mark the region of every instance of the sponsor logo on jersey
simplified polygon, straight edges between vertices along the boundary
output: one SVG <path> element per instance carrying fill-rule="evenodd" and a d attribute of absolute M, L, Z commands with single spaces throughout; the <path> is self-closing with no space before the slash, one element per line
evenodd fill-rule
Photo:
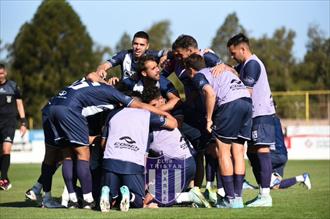
<path fill-rule="evenodd" d="M 12 96 L 6 96 L 6 99 L 7 103 L 11 103 L 12 101 Z"/>
<path fill-rule="evenodd" d="M 133 145 L 137 142 L 130 137 L 128 136 L 124 136 L 119 138 L 120 141 L 118 141 L 114 143 L 114 147 L 117 149 L 126 149 L 134 151 L 137 151 L 141 149 L 136 145 Z"/>
<path fill-rule="evenodd" d="M 148 186 L 148 190 L 155 198 L 155 199 L 161 206 L 165 206 L 173 204 L 178 195 L 183 191 L 185 184 L 185 160 L 176 158 L 175 159 L 167 157 L 166 155 L 163 155 L 159 157 L 147 157 L 146 168 L 146 182 Z"/>

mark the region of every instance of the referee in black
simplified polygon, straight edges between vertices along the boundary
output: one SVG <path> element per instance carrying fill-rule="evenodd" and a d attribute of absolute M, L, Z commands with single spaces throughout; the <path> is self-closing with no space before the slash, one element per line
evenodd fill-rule
<path fill-rule="evenodd" d="M 20 122 L 20 133 L 23 137 L 27 130 L 26 125 L 25 113 L 20 91 L 16 83 L 11 80 L 7 80 L 7 73 L 6 68 L 4 64 L 0 63 L 0 143 L 1 147 L 0 168 L 1 172 L 0 187 L 3 190 L 9 190 L 12 186 L 9 180 L 7 175 L 10 164 L 10 154 L 13 141 L 17 124 L 17 114 L 19 114 Z"/>

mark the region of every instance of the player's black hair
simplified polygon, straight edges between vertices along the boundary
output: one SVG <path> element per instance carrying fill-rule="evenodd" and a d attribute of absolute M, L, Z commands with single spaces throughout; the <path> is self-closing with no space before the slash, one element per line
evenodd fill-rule
<path fill-rule="evenodd" d="M 238 33 L 240 34 L 235 35 L 229 39 L 227 43 L 227 47 L 229 47 L 233 45 L 236 46 L 241 43 L 247 43 L 245 44 L 249 45 L 249 39 L 242 33 Z"/>
<path fill-rule="evenodd" d="M 146 70 L 145 62 L 146 63 L 148 61 L 153 61 L 157 62 L 157 59 L 154 57 L 150 55 L 142 55 L 144 56 L 140 57 L 138 61 L 136 70 L 137 70 L 138 75 L 142 77 L 141 72 Z"/>
<path fill-rule="evenodd" d="M 206 65 L 203 57 L 198 54 L 191 54 L 190 56 L 185 59 L 184 60 L 184 65 L 186 69 L 191 68 L 197 71 L 198 71 L 206 67 Z"/>
<path fill-rule="evenodd" d="M 0 69 L 6 69 L 6 67 L 4 63 L 0 63 Z"/>
<path fill-rule="evenodd" d="M 133 37 L 133 41 L 135 38 L 141 38 L 146 39 L 149 43 L 149 35 L 144 31 L 139 31 L 135 33 Z"/>
<path fill-rule="evenodd" d="M 174 42 L 172 45 L 172 50 L 174 51 L 179 48 L 187 49 L 191 47 L 194 48 L 198 48 L 198 44 L 197 42 L 192 36 L 188 35 L 180 35 Z"/>
<path fill-rule="evenodd" d="M 151 103 L 149 102 L 155 99 L 160 97 L 161 95 L 160 89 L 157 87 L 154 86 L 150 87 L 145 87 L 142 93 L 141 98 L 142 102 L 147 103 Z"/>

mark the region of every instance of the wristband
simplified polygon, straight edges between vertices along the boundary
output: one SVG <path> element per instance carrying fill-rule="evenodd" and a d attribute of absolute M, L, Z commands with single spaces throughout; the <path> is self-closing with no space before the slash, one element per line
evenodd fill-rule
<path fill-rule="evenodd" d="M 27 121 L 25 117 L 24 118 L 20 118 L 21 127 L 22 126 L 27 126 Z"/>

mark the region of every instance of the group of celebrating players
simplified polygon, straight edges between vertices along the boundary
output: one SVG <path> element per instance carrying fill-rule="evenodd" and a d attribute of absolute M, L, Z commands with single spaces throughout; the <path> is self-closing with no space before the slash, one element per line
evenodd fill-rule
<path fill-rule="evenodd" d="M 244 208 L 242 193 L 245 175 L 244 145 L 247 141 L 247 154 L 258 186 L 259 192 L 256 198 L 245 203 L 246 207 L 272 207 L 271 187 L 280 187 L 281 179 L 278 175 L 276 183 L 271 185 L 272 174 L 275 169 L 283 177 L 283 170 L 287 157 L 280 123 L 275 114 L 275 109 L 265 67 L 258 57 L 251 52 L 248 38 L 243 34 L 238 34 L 229 39 L 227 47 L 232 58 L 239 64 L 234 67 L 224 64 L 211 49 L 200 50 L 196 40 L 190 35 L 181 35 L 175 40 L 170 50 L 153 51 L 149 49 L 149 37 L 147 33 L 140 31 L 133 36 L 132 49 L 121 51 L 99 66 L 95 72 L 89 73 L 54 96 L 42 110 L 43 126 L 45 137 L 45 156 L 41 168 L 41 174 L 36 183 L 25 194 L 28 199 L 40 202 L 44 207 L 51 208 L 63 207 L 92 209 L 96 207 L 105 213 L 117 205 L 121 211 L 128 211 L 129 208 L 156 207 L 153 191 L 145 184 L 145 157 L 164 155 L 173 159 L 184 159 L 184 186 L 182 191 L 175 196 L 175 203 L 191 202 L 196 206 L 227 208 Z M 61 163 L 65 187 L 60 205 L 51 196 L 52 177 Z M 167 77 L 174 72 L 184 87 L 185 101 L 181 100 L 179 92 Z M 302 174 L 281 187 L 284 188 L 301 181 L 310 189 L 309 174 Z M 106 81 L 107 69 L 121 65 L 121 79 L 114 77 Z M 211 186 L 214 176 L 217 176 L 217 189 L 216 196 L 212 198 Z M 277 153 L 285 156 L 276 167 L 272 159 Z M 200 192 L 206 168 L 206 189 L 204 194 Z M 77 187 L 77 179 L 81 184 Z M 273 156 L 270 151 L 276 151 Z"/>

